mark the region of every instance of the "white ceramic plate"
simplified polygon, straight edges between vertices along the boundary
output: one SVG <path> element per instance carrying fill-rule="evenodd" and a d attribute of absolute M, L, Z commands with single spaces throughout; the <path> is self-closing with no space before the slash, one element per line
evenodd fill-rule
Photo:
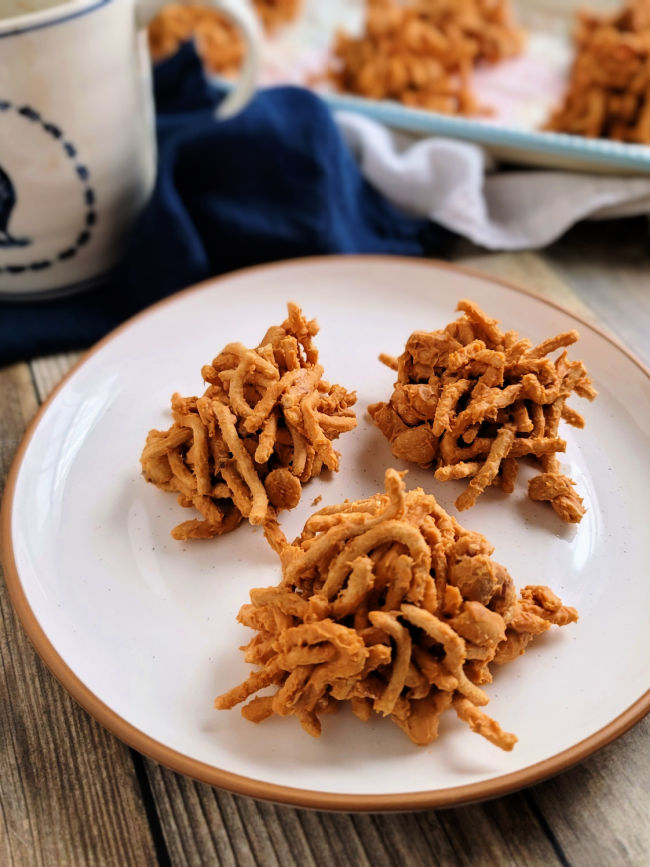
<path fill-rule="evenodd" d="M 280 567 L 259 530 L 244 525 L 227 537 L 207 542 L 176 543 L 168 531 L 189 513 L 140 477 L 138 459 L 148 428 L 169 426 L 168 401 L 172 390 L 191 395 L 203 389 L 199 369 L 231 339 L 254 346 L 269 325 L 283 320 L 286 300 L 293 299 L 320 322 L 319 347 L 327 378 L 358 390 L 359 428 L 341 439 L 341 473 L 309 483 L 299 508 L 282 519 L 289 536 L 299 531 L 317 494 L 328 504 L 381 490 L 384 468 L 395 463 L 381 434 L 367 422 L 365 406 L 388 395 L 394 375 L 377 361 L 378 352 L 398 353 L 412 329 L 436 329 L 452 319 L 458 299 L 469 296 L 504 323 L 536 341 L 577 324 L 573 316 L 514 287 L 471 273 L 424 261 L 375 257 L 333 257 L 263 267 L 233 274 L 172 298 L 135 318 L 94 348 L 44 407 L 15 460 L 4 503 L 5 561 L 12 598 L 35 645 L 58 678 L 93 715 L 130 744 L 176 770 L 242 793 L 300 805 L 344 809 L 403 809 L 450 804 L 499 794 L 559 771 L 620 734 L 649 709 L 650 585 L 647 577 L 649 509 L 644 473 L 650 425 L 648 375 L 628 354 L 586 323 L 577 323 L 582 337 L 574 354 L 583 358 L 601 395 L 593 404 L 578 403 L 588 422 L 583 432 L 564 426 L 568 446 L 563 462 L 589 507 L 580 526 L 565 526 L 547 506 L 527 500 L 523 483 L 511 497 L 489 490 L 460 522 L 487 535 L 518 585 L 547 583 L 580 612 L 580 622 L 539 638 L 524 657 L 496 671 L 487 711 L 520 738 L 512 753 L 502 753 L 447 713 L 439 740 L 427 748 L 415 747 L 388 719 L 362 724 L 347 712 L 325 719 L 321 740 L 309 738 L 294 719 L 271 719 L 256 727 L 234 712 L 213 711 L 212 697 L 244 679 L 249 671 L 238 648 L 249 635 L 234 619 L 250 588 L 277 583 Z M 428 472 L 411 469 L 407 481 L 431 489 L 450 512 L 461 483 L 438 484 Z"/>

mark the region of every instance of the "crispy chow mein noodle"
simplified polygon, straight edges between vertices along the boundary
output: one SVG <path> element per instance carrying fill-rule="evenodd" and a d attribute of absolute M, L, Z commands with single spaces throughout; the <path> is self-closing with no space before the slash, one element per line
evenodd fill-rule
<path fill-rule="evenodd" d="M 208 538 L 231 531 L 245 517 L 253 524 L 263 524 L 279 510 L 295 508 L 301 497 L 302 485 L 325 469 L 338 470 L 339 456 L 331 442 L 357 425 L 352 408 L 357 395 L 323 380 L 323 371 L 313 339 L 319 329 L 315 320 L 307 321 L 298 306 L 289 302 L 287 318 L 281 326 L 270 327 L 257 349 L 248 349 L 240 343 L 229 343 L 201 373 L 208 386 L 202 397 L 171 396 L 173 424 L 167 431 L 150 430 L 141 458 L 144 477 L 163 490 L 176 492 L 181 506 L 194 507 L 202 517 L 185 521 L 171 532 L 175 539 Z"/>
<path fill-rule="evenodd" d="M 527 586 L 518 597 L 507 569 L 490 559 L 493 548 L 482 535 L 464 529 L 420 488 L 407 492 L 401 474 L 389 468 L 386 473 L 386 493 L 322 509 L 309 518 L 300 537 L 289 545 L 274 521 L 267 523 L 267 538 L 280 557 L 284 576 L 279 586 L 251 590 L 251 602 L 242 606 L 237 619 L 256 633 L 244 650 L 246 661 L 259 667 L 247 680 L 214 700 L 217 709 L 229 709 L 246 700 L 241 715 L 256 723 L 272 715 L 295 716 L 310 735 L 321 735 L 320 715 L 334 711 L 347 701 L 355 715 L 365 722 L 374 713 L 391 718 L 416 744 L 425 745 L 436 739 L 441 713 L 451 708 L 473 730 L 504 750 L 511 750 L 517 740 L 482 710 L 489 700 L 481 687 L 492 680 L 489 663 L 507 663 L 523 653 L 531 639 L 554 625 L 563 626 L 578 619 L 575 609 L 564 606 L 548 587 Z M 271 686 L 272 694 L 255 695 Z"/>
<path fill-rule="evenodd" d="M 548 501 L 562 520 L 577 523 L 586 511 L 571 479 L 561 473 L 557 453 L 565 451 L 566 442 L 558 436 L 561 419 L 576 427 L 584 427 L 583 417 L 565 403 L 572 393 L 591 400 L 597 395 L 582 361 L 569 361 L 566 348 L 578 340 L 578 331 L 571 330 L 550 338 L 535 346 L 514 331 L 503 332 L 474 302 L 463 300 L 457 305 L 463 316 L 443 329 L 434 332 L 414 331 L 399 359 L 384 355 L 379 358 L 398 373 L 391 400 L 369 406 L 371 418 L 390 442 L 393 456 L 425 466 L 434 466 L 436 480 L 469 479 L 468 488 L 455 500 L 458 510 L 469 509 L 488 486 L 496 485 L 509 494 L 514 490 L 520 457 L 529 456 L 539 462 L 542 472 L 530 480 L 527 493 L 532 500 Z M 561 348 L 562 352 L 553 362 L 548 356 Z"/>
<path fill-rule="evenodd" d="M 430 109 L 447 114 L 477 114 L 480 110 L 472 90 L 472 69 L 477 62 L 493 63 L 521 52 L 523 45 L 522 33 L 513 25 L 507 0 L 415 0 L 406 3 L 395 0 L 368 0 L 363 35 L 355 37 L 340 32 L 333 46 L 329 77 L 338 89 L 373 99 L 394 99 L 410 106 Z"/>

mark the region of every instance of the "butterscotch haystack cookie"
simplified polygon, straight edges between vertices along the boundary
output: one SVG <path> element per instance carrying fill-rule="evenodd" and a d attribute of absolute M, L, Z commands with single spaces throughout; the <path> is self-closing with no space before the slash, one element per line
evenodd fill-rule
<path fill-rule="evenodd" d="M 519 53 L 523 46 L 522 32 L 513 25 L 507 0 L 415 0 L 405 3 L 398 0 L 368 0 L 364 31 L 359 37 L 339 32 L 333 47 L 329 75 L 337 89 L 369 98 L 398 100 L 409 106 L 424 108 L 447 114 L 471 115 L 481 111 L 472 89 L 472 68 L 479 62 L 493 63 Z"/>
<path fill-rule="evenodd" d="M 331 442 L 357 425 L 352 408 L 357 395 L 323 380 L 323 371 L 313 339 L 319 329 L 315 320 L 307 321 L 298 306 L 289 302 L 288 317 L 281 326 L 270 327 L 257 349 L 248 349 L 240 343 L 229 343 L 211 363 L 202 368 L 203 379 L 209 384 L 202 397 L 171 396 L 173 424 L 167 431 L 150 430 L 141 458 L 144 477 L 163 490 L 177 492 L 180 505 L 197 509 L 203 518 L 185 521 L 171 532 L 175 539 L 209 538 L 232 530 L 244 516 L 253 524 L 262 524 L 282 509 L 293 509 L 300 500 L 302 485 L 325 469 L 338 470 L 339 456 Z"/>
<path fill-rule="evenodd" d="M 457 307 L 464 315 L 440 331 L 412 333 L 400 358 L 380 356 L 399 375 L 389 402 L 369 405 L 370 417 L 389 440 L 394 457 L 435 468 L 435 478 L 441 481 L 470 478 L 469 487 L 455 500 L 458 510 L 469 509 L 488 486 L 497 485 L 510 494 L 514 489 L 520 457 L 531 456 L 540 463 L 543 472 L 529 481 L 528 494 L 532 500 L 548 500 L 558 515 L 566 522 L 579 523 L 585 511 L 582 499 L 574 490 L 574 482 L 562 474 L 556 454 L 566 450 L 566 442 L 557 436 L 561 418 L 575 427 L 584 427 L 583 417 L 565 404 L 571 393 L 593 400 L 597 394 L 581 361 L 569 361 L 566 349 L 553 361 L 547 355 L 576 342 L 580 335 L 574 330 L 555 335 L 536 346 L 513 330 L 504 333 L 473 301 L 461 300 Z"/>
<path fill-rule="evenodd" d="M 254 697 L 241 709 L 244 717 L 257 723 L 272 715 L 296 716 L 309 735 L 321 735 L 320 714 L 336 711 L 343 702 L 349 702 L 355 715 L 366 722 L 373 713 L 390 717 L 416 744 L 425 745 L 437 738 L 440 717 L 449 707 L 476 732 L 503 749 L 511 750 L 517 739 L 482 711 L 489 698 L 480 686 L 492 681 L 489 663 L 503 664 L 521 655 L 534 635 L 578 620 L 575 609 L 564 606 L 548 587 L 527 586 L 518 597 L 507 569 L 490 559 L 493 548 L 481 534 L 465 530 L 420 488 L 406 493 L 401 474 L 390 468 L 386 473 L 386 493 L 322 509 L 309 518 L 300 537 L 290 546 L 274 522 L 267 527 L 267 537 L 280 556 L 284 575 L 280 586 L 251 590 L 251 604 L 243 605 L 237 619 L 257 632 L 245 649 L 245 660 L 259 667 L 245 682 L 214 700 L 217 709 L 229 709 L 263 689 L 275 686 L 273 694 Z"/>
<path fill-rule="evenodd" d="M 578 14 L 575 36 L 576 55 L 571 70 L 568 88 L 562 104 L 554 111 L 547 124 L 546 129 L 595 138 L 608 138 L 633 143 L 650 144 L 650 0 L 629 0 L 619 12 L 601 14 L 582 10 Z"/>

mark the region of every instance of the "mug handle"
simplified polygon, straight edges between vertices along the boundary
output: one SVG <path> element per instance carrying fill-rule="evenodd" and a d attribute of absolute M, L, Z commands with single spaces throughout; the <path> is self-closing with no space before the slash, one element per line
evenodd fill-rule
<path fill-rule="evenodd" d="M 258 17 L 249 4 L 248 0 L 208 0 L 209 5 L 232 20 L 244 39 L 246 50 L 243 64 L 237 84 L 231 89 L 216 110 L 216 116 L 220 119 L 229 118 L 241 111 L 251 99 L 255 91 L 258 77 L 261 40 L 261 29 Z M 153 16 L 167 0 L 137 0 L 137 18 L 139 26 L 146 27 Z"/>

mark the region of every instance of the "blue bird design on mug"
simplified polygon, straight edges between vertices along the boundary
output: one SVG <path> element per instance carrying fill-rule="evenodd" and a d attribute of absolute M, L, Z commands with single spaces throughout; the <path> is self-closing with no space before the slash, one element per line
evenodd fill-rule
<path fill-rule="evenodd" d="M 12 182 L 9 176 L 0 165 L 0 247 L 21 247 L 29 245 L 32 242 L 26 238 L 17 238 L 12 236 L 9 231 L 9 221 L 17 199 L 15 190 Z"/>

